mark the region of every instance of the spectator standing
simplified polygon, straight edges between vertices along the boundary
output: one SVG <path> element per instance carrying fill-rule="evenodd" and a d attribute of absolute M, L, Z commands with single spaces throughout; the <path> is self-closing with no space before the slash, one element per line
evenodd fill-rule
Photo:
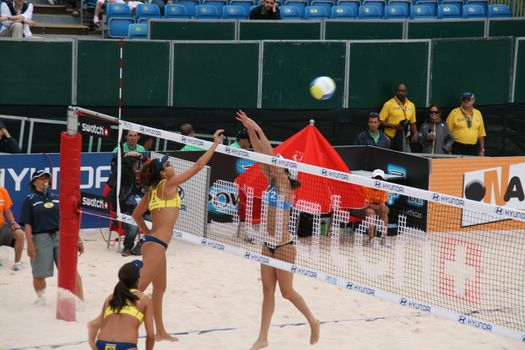
<path fill-rule="evenodd" d="M 21 257 L 24 244 L 24 233 L 21 229 L 21 226 L 15 221 L 14 216 L 10 208 L 13 203 L 8 191 L 4 187 L 0 187 L 0 246 L 9 246 L 14 248 L 15 254 L 14 264 L 11 270 L 18 271 L 22 268 L 21 261 Z"/>
<path fill-rule="evenodd" d="M 472 92 L 467 91 L 462 94 L 461 106 L 452 110 L 448 116 L 446 122 L 452 134 L 454 141 L 452 149 L 452 154 L 460 155 L 485 156 L 485 139 L 486 133 L 483 118 L 481 112 L 474 108 L 475 96 Z"/>
<path fill-rule="evenodd" d="M 27 3 L 22 0 L 12 0 L 14 1 L 2 2 L 0 6 L 0 21 L 2 25 L 0 28 L 0 37 L 9 37 L 16 38 L 31 37 L 32 35 L 29 27 L 35 24 L 32 20 L 33 10 L 33 6 L 31 3 Z"/>
<path fill-rule="evenodd" d="M 245 150 L 249 149 L 251 145 L 249 135 L 247 130 L 245 129 L 241 129 L 243 130 L 238 131 L 236 135 L 236 142 L 233 143 L 229 146 L 232 148 L 245 149 Z"/>
<path fill-rule="evenodd" d="M 410 152 L 410 147 L 407 143 L 408 137 L 412 143 L 416 143 L 418 139 L 416 124 L 416 110 L 415 106 L 407 97 L 407 86 L 403 82 L 397 85 L 396 96 L 386 102 L 380 112 L 380 118 L 381 124 L 384 128 L 384 132 L 391 140 L 391 149 L 404 152 Z"/>
<path fill-rule="evenodd" d="M 3 121 L 0 120 L 0 153 L 18 153 L 22 152 L 16 140 L 12 138 Z"/>
<path fill-rule="evenodd" d="M 249 19 L 260 20 L 280 20 L 281 18 L 280 11 L 275 0 L 264 0 L 263 3 L 257 6 L 251 10 L 249 15 Z"/>
<path fill-rule="evenodd" d="M 390 140 L 379 128 L 380 124 L 379 113 L 371 112 L 368 117 L 368 129 L 358 134 L 354 142 L 354 145 L 367 145 L 379 147 L 384 148 L 390 148 Z"/>
<path fill-rule="evenodd" d="M 139 135 L 138 133 L 134 131 L 128 130 L 125 136 L 126 140 L 122 145 L 122 150 L 123 154 L 133 151 L 138 152 L 145 152 L 145 151 L 144 147 L 139 144 L 138 143 L 139 139 Z M 113 152 L 117 152 L 119 146 L 116 146 L 113 150 Z"/>
<path fill-rule="evenodd" d="M 432 104 L 428 108 L 428 119 L 421 125 L 419 133 L 420 133 L 420 145 L 421 143 L 423 153 L 438 154 L 447 154 L 451 153 L 452 147 L 454 141 L 447 125 L 441 118 L 440 110 L 437 106 Z"/>
<path fill-rule="evenodd" d="M 180 130 L 181 134 L 190 137 L 194 138 L 195 136 L 195 132 L 193 127 L 190 123 L 186 122 L 180 125 Z M 183 145 L 185 146 L 179 150 L 181 151 L 205 151 L 205 149 L 190 145 Z"/>
<path fill-rule="evenodd" d="M 33 286 L 38 298 L 34 303 L 35 307 L 45 305 L 46 301 L 45 297 L 46 277 L 53 277 L 53 262 L 58 268 L 59 240 L 59 196 L 50 190 L 51 184 L 50 177 L 50 173 L 44 170 L 37 170 L 33 174 L 29 184 L 31 192 L 26 198 L 23 204 L 19 222 L 24 225 L 28 249 L 28 255 L 31 260 L 33 279 Z M 83 292 L 81 279 L 77 270 L 76 277 L 76 289 L 75 294 L 81 300 L 83 300 Z M 78 243 L 78 250 L 81 255 L 84 249 L 81 239 Z"/>

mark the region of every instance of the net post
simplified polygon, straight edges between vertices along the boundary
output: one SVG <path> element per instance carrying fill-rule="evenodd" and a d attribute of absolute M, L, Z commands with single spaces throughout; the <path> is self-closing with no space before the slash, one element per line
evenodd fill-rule
<path fill-rule="evenodd" d="M 80 224 L 80 215 L 77 209 L 80 195 L 80 175 L 82 138 L 78 130 L 78 118 L 75 107 L 69 107 L 67 114 L 67 131 L 61 132 L 60 161 L 60 182 L 59 203 L 60 215 L 60 248 L 59 252 L 58 289 L 56 319 L 68 321 L 76 321 L 76 299 L 75 295 L 77 282 L 77 256 Z"/>

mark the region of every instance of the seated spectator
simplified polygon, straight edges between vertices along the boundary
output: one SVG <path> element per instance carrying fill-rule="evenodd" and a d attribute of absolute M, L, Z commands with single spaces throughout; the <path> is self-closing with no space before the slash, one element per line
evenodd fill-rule
<path fill-rule="evenodd" d="M 124 154 L 132 151 L 139 152 L 145 152 L 145 151 L 144 147 L 139 144 L 138 145 L 139 138 L 140 138 L 138 133 L 134 131 L 128 130 L 125 137 L 126 141 L 122 144 L 122 153 Z M 113 153 L 117 152 L 119 146 L 118 146 L 113 149 Z"/>
<path fill-rule="evenodd" d="M 8 192 L 4 187 L 0 187 L 0 246 L 9 246 L 14 248 L 15 254 L 14 264 L 11 270 L 18 271 L 22 268 L 21 261 L 21 257 L 24 245 L 24 233 L 22 230 L 20 225 L 15 221 L 14 216 L 10 208 L 13 203 Z"/>
<path fill-rule="evenodd" d="M 0 120 L 0 153 L 18 153 L 22 152 L 16 140 L 12 138 L 6 127 L 6 126 L 3 121 Z"/>
<path fill-rule="evenodd" d="M 140 140 L 143 147 L 146 152 L 152 151 L 155 143 L 155 139 L 153 136 L 149 135 L 140 135 Z"/>
<path fill-rule="evenodd" d="M 354 142 L 354 145 L 369 145 L 384 148 L 390 148 L 390 140 L 379 128 L 380 125 L 379 114 L 374 112 L 371 112 L 368 117 L 368 129 L 358 134 Z"/>
<path fill-rule="evenodd" d="M 277 20 L 281 19 L 280 10 L 276 4 L 275 0 L 265 0 L 262 4 L 254 8 L 250 11 L 249 18 L 259 20 L 257 19 L 268 20 Z"/>
<path fill-rule="evenodd" d="M 98 25 L 100 21 L 99 16 L 100 18 L 100 13 L 103 8 L 105 8 L 105 5 L 106 1 L 108 2 L 106 3 L 120 3 L 124 4 L 125 3 L 124 0 L 103 0 L 97 0 L 96 6 L 94 12 L 93 23 L 96 25 Z"/>
<path fill-rule="evenodd" d="M 450 154 L 452 150 L 452 145 L 454 141 L 447 125 L 441 118 L 440 110 L 437 106 L 432 104 L 428 108 L 428 119 L 421 125 L 419 133 L 420 133 L 420 141 L 423 153 L 438 154 Z"/>
<path fill-rule="evenodd" d="M 367 233 L 369 238 L 369 244 L 372 246 L 378 246 L 381 241 L 379 237 L 376 237 L 376 222 L 375 218 L 378 217 L 382 222 L 380 230 L 382 234 L 383 243 L 386 247 L 392 245 L 387 235 L 388 219 L 389 209 L 386 204 L 387 198 L 386 192 L 373 188 L 367 187 L 363 187 L 364 192 L 366 199 L 365 208 L 361 209 L 354 209 L 350 210 L 350 215 L 353 216 L 362 218 L 371 217 L 372 219 L 371 223 L 368 227 Z M 386 179 L 384 171 L 380 169 L 375 169 L 372 174 L 372 178 L 375 179 L 384 181 Z"/>
<path fill-rule="evenodd" d="M 0 28 L 0 37 L 9 37 L 16 38 L 31 37 L 32 35 L 29 27 L 35 25 L 32 20 L 33 10 L 33 5 L 30 3 L 25 3 L 24 0 L 12 0 L 14 1 L 2 2 L 0 8 L 0 21 L 2 25 Z"/>
<path fill-rule="evenodd" d="M 229 146 L 233 148 L 244 149 L 249 149 L 251 145 L 250 140 L 248 133 L 246 129 L 241 129 L 243 130 L 238 131 L 236 135 L 236 142 L 233 143 Z"/>
<path fill-rule="evenodd" d="M 186 122 L 180 125 L 180 130 L 181 134 L 190 137 L 194 138 L 195 136 L 195 132 L 192 125 L 190 123 Z M 179 151 L 204 151 L 205 149 L 190 145 L 186 145 Z"/>
<path fill-rule="evenodd" d="M 128 152 L 122 157 L 121 168 L 121 175 L 120 192 L 118 197 L 121 213 L 130 215 L 133 211 L 143 195 L 141 187 L 137 182 L 137 176 L 145 159 L 142 154 L 137 152 Z M 138 234 L 138 226 L 123 222 L 122 224 L 125 234 L 123 246 L 121 253 L 122 256 L 137 255 L 141 255 L 141 245 L 140 240 L 135 246 L 135 241 Z M 110 188 L 108 199 L 112 204 L 113 208 L 116 208 L 117 194 L 116 195 L 117 188 L 116 184 L 117 174 L 117 167 L 116 156 L 112 162 L 111 172 L 107 183 Z"/>

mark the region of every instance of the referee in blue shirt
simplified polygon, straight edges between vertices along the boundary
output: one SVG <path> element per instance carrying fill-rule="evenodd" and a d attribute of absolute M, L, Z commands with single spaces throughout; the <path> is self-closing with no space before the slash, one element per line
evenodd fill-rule
<path fill-rule="evenodd" d="M 38 298 L 33 304 L 39 306 L 46 304 L 45 293 L 46 283 L 45 278 L 53 276 L 53 262 L 58 267 L 59 241 L 59 196 L 51 191 L 51 174 L 45 170 L 38 170 L 33 173 L 29 184 L 31 192 L 26 198 L 22 206 L 19 223 L 24 226 L 28 246 L 28 254 L 31 260 L 33 279 L 33 285 Z M 80 276 L 77 271 L 77 278 L 76 295 L 83 301 L 83 291 Z M 83 245 L 79 240 L 79 253 L 83 253 Z"/>

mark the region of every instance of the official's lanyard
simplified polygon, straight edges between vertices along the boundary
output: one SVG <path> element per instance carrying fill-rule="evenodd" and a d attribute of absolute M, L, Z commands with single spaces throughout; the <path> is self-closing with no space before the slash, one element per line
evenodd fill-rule
<path fill-rule="evenodd" d="M 394 99 L 401 109 L 404 115 L 406 121 L 408 119 L 406 115 L 406 111 L 404 106 L 400 103 L 402 102 L 396 97 Z"/>
<path fill-rule="evenodd" d="M 472 118 L 474 113 L 472 110 L 472 117 L 468 117 L 465 111 L 461 108 L 459 109 L 461 110 L 465 120 L 468 128 L 470 129 L 472 126 Z"/>

